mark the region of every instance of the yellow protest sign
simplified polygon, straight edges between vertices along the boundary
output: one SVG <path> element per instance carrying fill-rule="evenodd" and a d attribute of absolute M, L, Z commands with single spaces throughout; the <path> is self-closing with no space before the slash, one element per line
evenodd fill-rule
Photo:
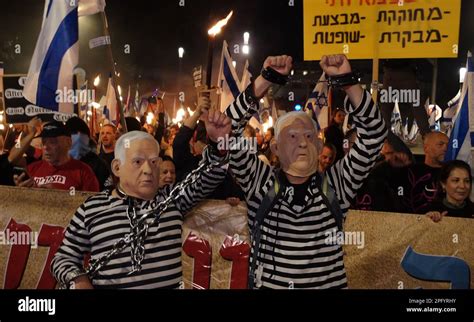
<path fill-rule="evenodd" d="M 304 12 L 304 60 L 319 60 L 323 55 L 344 53 L 351 59 L 398 58 L 454 58 L 458 56 L 461 0 L 304 0 L 303 8 Z"/>

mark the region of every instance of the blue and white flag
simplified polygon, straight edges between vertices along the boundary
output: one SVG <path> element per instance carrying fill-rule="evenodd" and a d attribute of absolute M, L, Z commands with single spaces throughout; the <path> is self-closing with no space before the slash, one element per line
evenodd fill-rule
<path fill-rule="evenodd" d="M 466 65 L 467 71 L 463 85 L 460 101 L 458 105 L 458 109 L 453 119 L 454 125 L 450 134 L 450 138 L 447 152 L 445 156 L 445 161 L 456 160 L 454 159 L 462 160 L 468 163 L 472 166 L 471 161 L 471 148 L 474 147 L 474 68 L 472 60 L 472 55 L 469 51 Z"/>
<path fill-rule="evenodd" d="M 440 120 L 442 118 L 443 112 L 441 108 L 437 105 L 432 104 L 428 106 L 428 111 L 427 111 L 429 116 L 428 118 L 430 129 L 433 131 L 441 131 Z"/>
<path fill-rule="evenodd" d="M 403 137 L 404 136 L 403 129 L 403 124 L 399 107 L 398 101 L 396 100 L 394 104 L 394 108 L 391 115 L 391 129 L 393 133 L 399 137 Z"/>
<path fill-rule="evenodd" d="M 249 70 L 249 62 L 247 59 L 242 73 L 241 82 L 241 89 L 244 90 L 251 84 L 252 75 Z"/>
<path fill-rule="evenodd" d="M 140 98 L 139 89 L 139 85 L 137 82 L 136 87 L 136 88 L 134 100 L 134 108 L 136 113 L 139 113 L 140 111 Z"/>
<path fill-rule="evenodd" d="M 24 97 L 33 104 L 51 110 L 69 114 L 73 113 L 73 102 L 65 102 L 58 98 L 65 96 L 56 94 L 73 89 L 73 73 L 74 69 L 78 63 L 79 49 L 78 40 L 78 1 L 62 0 L 46 0 L 42 26 L 31 62 L 25 86 L 23 92 Z"/>
<path fill-rule="evenodd" d="M 223 112 L 237 97 L 242 91 L 241 84 L 234 67 L 232 64 L 232 59 L 228 49 L 227 41 L 224 41 L 223 46 L 221 62 L 220 70 L 218 80 L 218 86 L 220 89 L 220 111 Z"/>
<path fill-rule="evenodd" d="M 326 80 L 325 73 L 323 73 L 320 78 L 312 92 L 309 96 L 307 101 L 305 105 L 304 111 L 308 113 L 316 122 L 319 130 L 326 128 L 329 124 L 328 109 L 328 85 Z"/>

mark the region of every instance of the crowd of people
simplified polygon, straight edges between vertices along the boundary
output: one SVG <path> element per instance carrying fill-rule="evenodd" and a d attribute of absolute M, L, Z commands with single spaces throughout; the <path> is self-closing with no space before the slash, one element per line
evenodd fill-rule
<path fill-rule="evenodd" d="M 27 125 L 14 125 L 2 141 L 0 160 L 0 185 L 97 192 L 79 207 L 66 230 L 65 238 L 52 263 L 52 273 L 60 283 L 78 288 L 178 288 L 181 280 L 181 227 L 184 215 L 199 201 L 205 199 L 221 199 L 233 206 L 246 202 L 252 241 L 249 288 L 287 288 L 290 280 L 296 288 L 346 288 L 347 284 L 341 245 L 323 243 L 326 230 L 342 230 L 344 219 L 349 209 L 425 214 L 437 223 L 447 216 L 474 218 L 474 206 L 469 197 L 472 188 L 471 167 L 462 161 L 443 162 L 449 140 L 445 133 L 433 132 L 424 134 L 424 162 L 418 163 L 404 142 L 388 130 L 381 113 L 367 92 L 354 82 L 344 87 L 347 97 L 343 108 L 335 109 L 331 124 L 322 136 L 313 120 L 305 112 L 290 112 L 278 118 L 274 127 L 262 133 L 248 125 L 248 121 L 258 110 L 258 103 L 272 85 L 288 75 L 292 67 L 291 56 L 267 57 L 262 74 L 222 113 L 211 109 L 210 98 L 200 97 L 195 112 L 179 126 L 165 124 L 165 111 L 162 100 L 156 97 L 150 97 L 147 113 L 154 113 L 153 123 L 143 119 L 126 118 L 127 131 L 112 124 L 104 124 L 97 135 L 92 135 L 85 121 L 75 116 L 65 123 L 53 121 L 43 124 L 35 117 Z M 139 247 L 123 253 L 115 256 L 93 280 L 86 275 L 82 263 L 87 252 L 95 260 L 113 247 L 117 239 L 134 230 L 147 229 L 144 247 L 146 254 L 143 264 L 133 258 L 139 258 Z M 167 198 L 173 186 L 184 179 L 203 162 L 212 161 L 227 165 L 215 167 L 201 176 L 193 175 L 191 182 L 160 217 L 158 224 L 145 227 L 136 219 Z M 352 72 L 348 60 L 342 55 L 322 57 L 321 66 L 328 77 L 342 77 Z M 223 149 L 218 146 L 219 139 L 230 137 L 256 141 L 257 149 Z M 352 129 L 344 135 L 342 128 L 346 113 L 351 116 Z M 134 270 L 130 274 L 130 260 Z"/>

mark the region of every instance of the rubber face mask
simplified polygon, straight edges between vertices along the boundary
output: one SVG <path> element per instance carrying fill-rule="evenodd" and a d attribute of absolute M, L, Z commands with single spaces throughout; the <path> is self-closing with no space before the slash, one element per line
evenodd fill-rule
<path fill-rule="evenodd" d="M 278 136 L 278 140 L 275 144 L 274 151 L 277 155 L 280 161 L 281 167 L 285 173 L 297 177 L 308 177 L 315 173 L 318 169 L 318 154 L 316 132 L 311 120 L 298 116 L 289 120 L 283 124 Z"/>

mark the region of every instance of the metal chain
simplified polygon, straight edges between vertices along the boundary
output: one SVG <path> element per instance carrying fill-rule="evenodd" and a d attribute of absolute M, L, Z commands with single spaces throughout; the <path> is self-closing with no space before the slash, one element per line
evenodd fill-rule
<path fill-rule="evenodd" d="M 131 220 L 132 232 L 126 235 L 115 243 L 112 249 L 97 259 L 91 259 L 86 270 L 87 275 L 92 279 L 111 259 L 115 255 L 122 252 L 127 246 L 131 245 L 132 265 L 132 270 L 129 275 L 141 269 L 141 263 L 144 258 L 145 254 L 144 242 L 147 236 L 149 226 L 156 224 L 159 226 L 161 214 L 165 212 L 172 202 L 177 199 L 188 185 L 196 180 L 195 175 L 201 175 L 201 172 L 209 172 L 212 168 L 223 165 L 227 160 L 220 162 L 210 162 L 212 163 L 202 162 L 197 168 L 187 175 L 187 177 L 173 188 L 166 199 L 157 205 L 156 209 L 147 212 L 137 219 Z M 152 218 L 151 222 L 147 225 L 146 220 Z M 132 220 L 134 223 L 132 227 Z"/>
<path fill-rule="evenodd" d="M 145 248 L 144 243 L 148 234 L 148 226 L 145 221 L 139 225 L 137 222 L 137 216 L 135 208 L 133 204 L 134 201 L 130 201 L 131 203 L 127 211 L 127 215 L 129 219 L 130 223 L 131 231 L 137 235 L 136 243 L 132 242 L 130 245 L 131 249 L 131 261 L 132 269 L 129 275 L 141 271 L 141 263 L 145 256 Z"/>
<path fill-rule="evenodd" d="M 122 252 L 129 244 L 131 248 L 131 259 L 132 269 L 129 275 L 141 271 L 141 263 L 145 256 L 145 248 L 144 243 L 147 237 L 149 226 L 157 224 L 159 228 L 161 214 L 165 212 L 173 201 L 179 197 L 187 186 L 196 180 L 195 175 L 199 176 L 204 172 L 208 172 L 213 168 L 225 164 L 227 160 L 219 162 L 203 162 L 184 179 L 173 188 L 166 199 L 157 205 L 156 209 L 147 212 L 137 219 L 136 211 L 133 206 L 131 213 L 129 208 L 127 214 L 129 218 L 131 227 L 131 233 L 127 234 L 115 243 L 112 249 L 97 259 L 91 259 L 87 268 L 86 272 L 90 279 L 94 278 L 101 269 L 110 261 L 113 256 Z M 245 114 L 233 127 L 232 135 L 236 135 L 242 127 L 246 125 L 251 116 L 248 110 Z M 146 220 L 152 218 L 151 222 L 147 225 Z"/>

